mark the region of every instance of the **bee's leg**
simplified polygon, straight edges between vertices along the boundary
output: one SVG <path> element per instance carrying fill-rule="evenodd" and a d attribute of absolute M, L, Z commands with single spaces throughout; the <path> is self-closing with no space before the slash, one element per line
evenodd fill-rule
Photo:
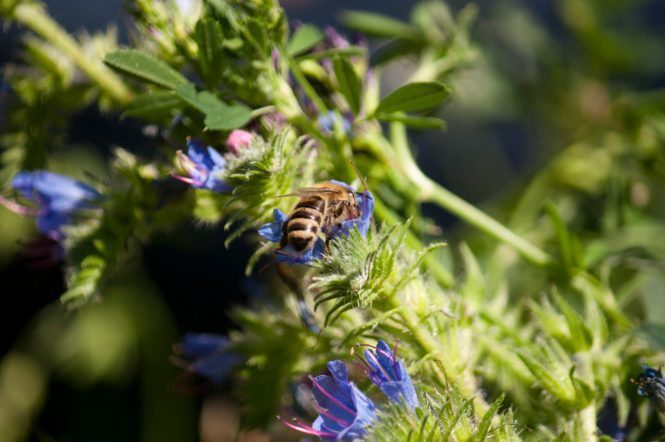
<path fill-rule="evenodd" d="M 305 301 L 305 294 L 293 273 L 287 265 L 283 263 L 277 262 L 275 267 L 280 278 L 296 296 L 298 301 L 298 305 L 300 312 L 300 318 L 302 323 L 314 333 L 317 334 L 320 332 L 320 328 L 316 322 L 313 312 L 310 310 Z"/>

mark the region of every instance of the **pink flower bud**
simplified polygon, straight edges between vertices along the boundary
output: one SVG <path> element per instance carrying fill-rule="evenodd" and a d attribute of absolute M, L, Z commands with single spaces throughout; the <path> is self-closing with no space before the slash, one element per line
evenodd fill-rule
<path fill-rule="evenodd" d="M 237 154 L 241 148 L 249 146 L 254 135 L 253 133 L 246 131 L 237 129 L 232 131 L 226 141 L 226 146 L 232 153 Z"/>

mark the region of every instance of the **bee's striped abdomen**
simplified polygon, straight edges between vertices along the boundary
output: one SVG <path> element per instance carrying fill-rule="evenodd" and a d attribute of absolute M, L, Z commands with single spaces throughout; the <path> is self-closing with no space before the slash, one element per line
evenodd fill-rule
<path fill-rule="evenodd" d="M 302 199 L 295 207 L 288 220 L 286 226 L 286 234 L 287 242 L 292 245 L 295 251 L 301 252 L 313 246 L 318 234 L 326 204 L 324 199 L 318 196 L 313 196 L 306 199 Z"/>

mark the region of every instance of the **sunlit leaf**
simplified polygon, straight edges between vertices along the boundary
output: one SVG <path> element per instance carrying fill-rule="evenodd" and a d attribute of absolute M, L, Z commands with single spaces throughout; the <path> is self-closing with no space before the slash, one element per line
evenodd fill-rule
<path fill-rule="evenodd" d="M 150 82 L 164 87 L 170 89 L 174 89 L 182 85 L 187 83 L 187 79 L 162 61 L 142 51 L 133 49 L 127 50 L 120 50 L 107 54 L 104 61 L 113 68 Z"/>
<path fill-rule="evenodd" d="M 391 93 L 381 101 L 377 109 L 377 113 L 405 112 L 422 111 L 430 109 L 439 105 L 449 96 L 450 90 L 446 85 L 436 82 L 423 82 L 421 83 L 411 83 L 399 88 Z"/>

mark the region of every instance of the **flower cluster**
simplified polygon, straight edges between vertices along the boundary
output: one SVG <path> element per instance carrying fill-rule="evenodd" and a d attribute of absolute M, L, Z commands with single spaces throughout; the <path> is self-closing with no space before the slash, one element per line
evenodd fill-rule
<path fill-rule="evenodd" d="M 364 436 L 368 428 L 377 419 L 377 407 L 373 401 L 348 380 L 348 371 L 343 361 L 335 360 L 326 364 L 331 376 L 321 375 L 312 378 L 312 390 L 319 415 L 310 427 L 295 420 L 290 422 L 282 421 L 289 427 L 307 434 L 315 435 L 327 441 L 351 441 Z M 371 380 L 392 401 L 405 404 L 412 412 L 418 405 L 418 401 L 412 381 L 405 369 L 402 361 L 398 360 L 387 344 L 382 340 L 371 350 L 365 350 L 365 370 Z"/>
<path fill-rule="evenodd" d="M 333 180 L 330 182 L 339 185 L 356 194 L 356 198 L 360 209 L 360 216 L 347 220 L 335 225 L 325 227 L 322 231 L 328 239 L 333 239 L 339 235 L 348 235 L 353 228 L 357 228 L 362 235 L 366 236 L 370 226 L 375 204 L 373 196 L 370 191 L 357 192 L 355 188 L 343 182 Z M 319 237 L 314 246 L 300 253 L 297 252 L 289 245 L 279 248 L 276 255 L 276 261 L 296 264 L 306 264 L 312 260 L 320 258 L 324 252 L 324 241 Z M 284 235 L 284 226 L 288 219 L 288 215 L 280 210 L 276 208 L 273 213 L 274 221 L 263 225 L 258 231 L 259 235 L 268 240 L 275 243 L 281 243 Z"/>
<path fill-rule="evenodd" d="M 81 210 L 96 208 L 102 196 L 97 190 L 70 177 L 46 171 L 34 171 L 32 172 L 20 172 L 12 180 L 12 188 L 28 201 L 36 205 L 36 207 L 27 207 L 13 201 L 2 198 L 0 201 L 4 206 L 21 215 L 36 216 L 38 230 L 53 240 L 60 241 L 63 237 L 62 227 L 71 223 L 73 217 Z"/>

